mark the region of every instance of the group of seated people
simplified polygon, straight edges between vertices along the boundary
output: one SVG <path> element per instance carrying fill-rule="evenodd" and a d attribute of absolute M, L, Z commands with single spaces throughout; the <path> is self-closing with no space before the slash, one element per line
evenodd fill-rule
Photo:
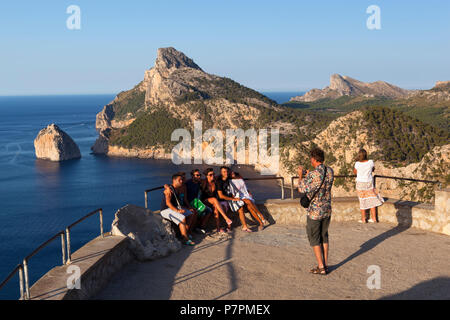
<path fill-rule="evenodd" d="M 195 230 L 200 233 L 206 233 L 205 229 L 212 213 L 214 215 L 216 226 L 215 232 L 219 232 L 226 233 L 231 231 L 232 221 L 227 214 L 231 211 L 231 214 L 238 212 L 242 226 L 242 230 L 246 232 L 252 232 L 248 227 L 245 218 L 245 214 L 244 210 L 247 209 L 259 224 L 258 230 L 261 231 L 268 223 L 258 209 L 252 196 L 248 190 L 243 179 L 238 172 L 233 172 L 227 167 L 224 166 L 220 168 L 220 175 L 215 176 L 213 168 L 207 168 L 204 172 L 205 178 L 203 179 L 199 169 L 192 170 L 190 179 L 186 181 L 185 173 L 181 172 L 177 173 L 172 176 L 172 184 L 168 185 L 164 185 L 164 195 L 162 200 L 160 213 L 162 217 L 175 223 L 178 227 L 186 245 L 195 245 L 192 239 L 192 231 Z M 220 228 L 220 216 L 226 221 L 227 229 Z"/>

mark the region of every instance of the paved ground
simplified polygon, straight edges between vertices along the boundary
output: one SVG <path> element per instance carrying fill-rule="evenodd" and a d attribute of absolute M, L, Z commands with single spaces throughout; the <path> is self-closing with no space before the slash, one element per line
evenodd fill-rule
<path fill-rule="evenodd" d="M 303 227 L 290 227 L 274 224 L 261 232 L 243 233 L 238 226 L 230 237 L 198 237 L 196 247 L 185 247 L 179 252 L 165 258 L 145 263 L 133 262 L 113 277 L 108 286 L 95 298 L 100 299 L 381 299 L 450 299 L 450 237 L 411 228 L 406 230 L 389 224 L 372 224 L 362 225 L 355 222 L 331 223 L 330 230 L 330 257 L 331 273 L 326 276 L 313 275 L 308 272 L 315 262 Z M 372 275 L 366 272 L 370 265 L 379 265 L 381 272 L 381 289 L 368 290 L 367 279 Z"/>

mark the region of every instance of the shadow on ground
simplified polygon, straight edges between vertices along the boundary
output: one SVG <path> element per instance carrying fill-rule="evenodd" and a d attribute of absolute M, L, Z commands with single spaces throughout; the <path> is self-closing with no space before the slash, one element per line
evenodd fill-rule
<path fill-rule="evenodd" d="M 412 208 L 419 203 L 404 201 L 396 201 L 395 206 L 396 210 L 397 226 L 363 243 L 358 251 L 355 252 L 339 263 L 335 265 L 329 266 L 330 273 L 344 265 L 348 262 L 365 253 L 372 249 L 384 241 L 401 233 L 408 229 L 412 226 Z"/>
<path fill-rule="evenodd" d="M 432 300 L 446 300 L 450 299 L 450 277 L 438 277 L 436 278 L 422 282 L 414 286 L 409 289 L 402 292 L 396 294 L 383 297 L 379 300 L 413 300 L 417 299 Z"/>

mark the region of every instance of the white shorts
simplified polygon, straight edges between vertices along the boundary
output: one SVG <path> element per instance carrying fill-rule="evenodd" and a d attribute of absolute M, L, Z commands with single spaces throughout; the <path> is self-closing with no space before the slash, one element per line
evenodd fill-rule
<path fill-rule="evenodd" d="M 161 211 L 160 214 L 162 217 L 173 222 L 177 225 L 185 219 L 185 217 L 189 216 L 189 215 L 193 214 L 190 210 L 184 209 L 185 210 L 184 214 L 179 213 L 169 208 L 168 208 Z"/>

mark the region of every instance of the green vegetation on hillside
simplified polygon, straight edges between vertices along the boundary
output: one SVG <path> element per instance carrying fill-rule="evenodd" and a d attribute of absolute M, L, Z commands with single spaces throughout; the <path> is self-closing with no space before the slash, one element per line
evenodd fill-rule
<path fill-rule="evenodd" d="M 167 148 L 177 143 L 171 142 L 171 135 L 174 130 L 178 128 L 182 128 L 185 124 L 181 121 L 172 117 L 162 109 L 160 109 L 152 113 L 146 113 L 139 116 L 132 124 L 125 128 L 115 130 L 111 132 L 110 143 L 113 145 L 121 146 L 127 148 L 137 147 L 140 148 L 145 148 L 159 145 Z"/>
<path fill-rule="evenodd" d="M 378 154 L 373 154 L 374 158 L 398 164 L 405 164 L 420 161 L 424 155 L 434 147 L 446 144 L 449 140 L 449 133 L 422 122 L 407 115 L 400 111 L 389 108 L 377 107 L 373 107 L 363 109 L 363 114 L 369 130 L 372 134 L 375 141 L 383 150 Z"/>
<path fill-rule="evenodd" d="M 395 110 L 399 110 L 414 118 L 441 129 L 448 131 L 450 130 L 449 120 L 450 114 L 450 101 L 442 101 L 421 95 L 418 95 L 405 99 L 373 98 L 363 97 L 355 97 L 345 96 L 335 99 L 323 99 L 311 102 L 288 102 L 283 105 L 291 108 L 313 111 L 321 113 L 328 113 L 333 114 L 336 118 L 352 111 L 367 107 L 388 107 Z M 443 91 L 449 92 L 445 88 L 434 88 L 428 91 L 432 92 Z"/>
<path fill-rule="evenodd" d="M 143 107 L 145 103 L 145 92 L 137 89 L 136 87 L 128 91 L 123 92 L 119 93 L 117 97 L 117 101 L 113 103 L 114 112 L 118 120 L 122 119 L 129 113 L 136 116 L 137 111 Z"/>

